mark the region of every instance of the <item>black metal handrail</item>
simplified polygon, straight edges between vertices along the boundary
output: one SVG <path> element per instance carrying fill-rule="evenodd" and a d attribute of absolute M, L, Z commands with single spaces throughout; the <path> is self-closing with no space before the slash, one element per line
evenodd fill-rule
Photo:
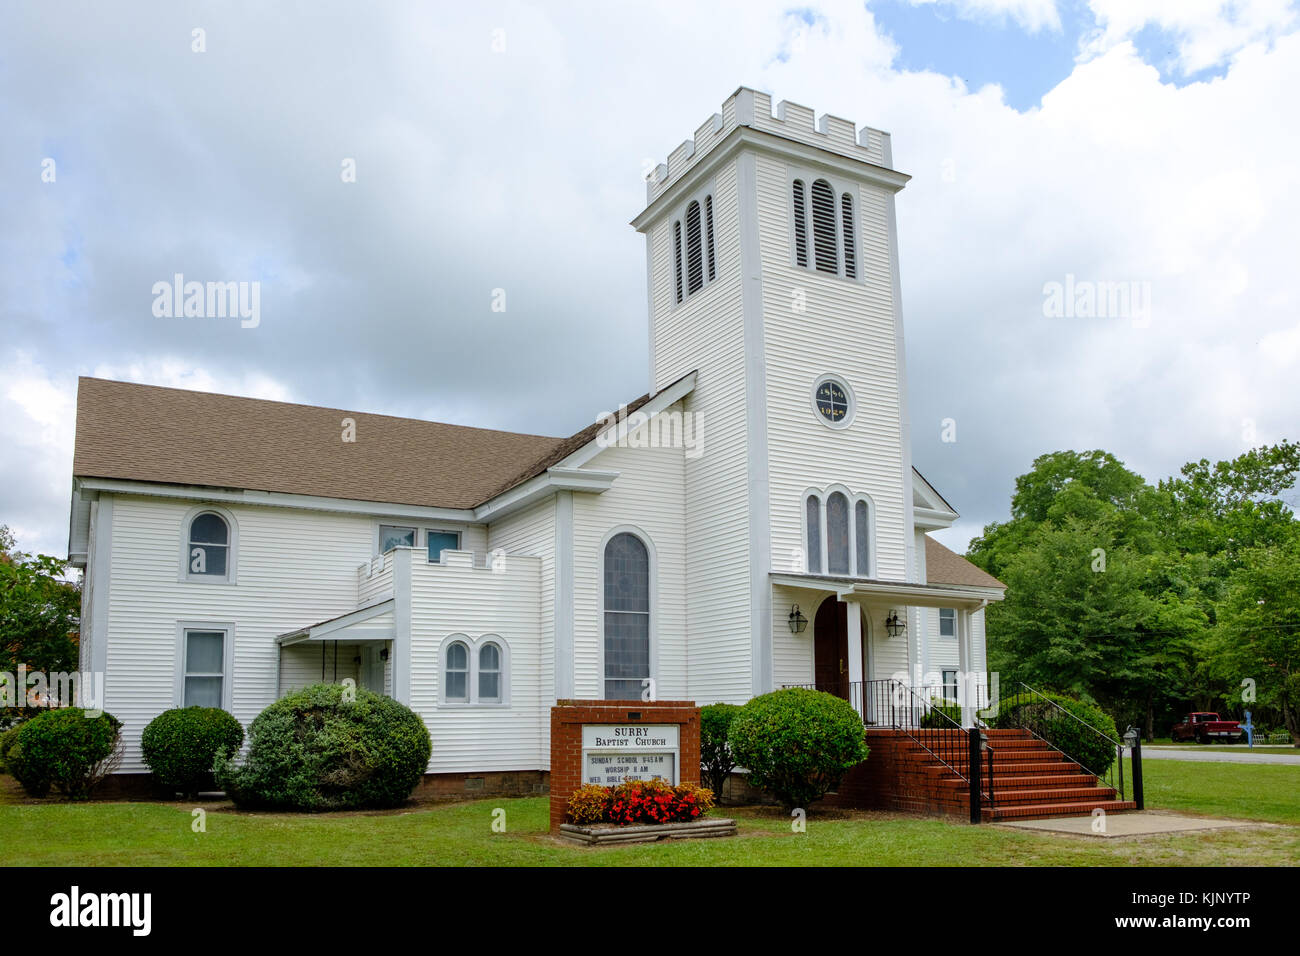
<path fill-rule="evenodd" d="M 992 767 L 993 751 L 978 728 L 965 728 L 928 695 L 930 688 L 911 688 L 895 679 L 850 682 L 847 686 L 848 699 L 869 729 L 900 730 L 956 777 L 968 784 L 972 822 L 979 822 L 982 805 L 993 806 L 993 797 L 985 782 Z M 813 684 L 786 684 L 782 687 L 799 687 L 826 691 L 842 696 L 846 687 L 842 683 L 832 687 Z"/>
<path fill-rule="evenodd" d="M 1014 685 L 1022 689 L 1012 697 L 1023 697 L 1027 693 L 1037 699 L 1016 707 L 1017 722 L 1021 728 L 1061 753 L 1066 759 L 1104 785 L 1116 791 L 1122 800 L 1128 799 L 1124 777 L 1123 756 L 1124 747 L 1121 742 L 1093 726 L 1024 682 L 1017 681 Z M 1054 740 L 1043 717 L 1044 712 L 1051 713 L 1054 718 L 1067 717 L 1115 749 L 1115 759 L 1109 763 L 1106 769 L 1100 772 L 1086 765 L 1058 739 Z"/>

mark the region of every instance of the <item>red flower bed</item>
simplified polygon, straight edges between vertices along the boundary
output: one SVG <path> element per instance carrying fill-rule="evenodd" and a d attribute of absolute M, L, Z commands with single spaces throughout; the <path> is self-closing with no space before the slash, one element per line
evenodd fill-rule
<path fill-rule="evenodd" d="M 569 800 L 569 817 L 572 822 L 582 824 L 605 822 L 621 826 L 662 824 L 692 821 L 701 818 L 714 804 L 712 790 L 688 785 L 673 786 L 660 779 L 649 781 L 627 781 L 614 787 L 582 786 Z"/>

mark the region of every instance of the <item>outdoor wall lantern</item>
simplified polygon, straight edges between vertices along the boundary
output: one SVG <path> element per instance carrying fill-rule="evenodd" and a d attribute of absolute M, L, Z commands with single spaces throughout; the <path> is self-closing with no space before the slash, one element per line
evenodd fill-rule
<path fill-rule="evenodd" d="M 384 648 L 380 650 L 380 659 L 386 662 L 389 658 L 389 652 L 388 648 Z"/>
<path fill-rule="evenodd" d="M 906 624 L 904 620 L 899 618 L 896 610 L 891 610 L 885 622 L 886 629 L 890 637 L 897 637 L 906 632 Z"/>
<path fill-rule="evenodd" d="M 806 629 L 808 622 L 807 618 L 801 613 L 798 604 L 792 606 L 788 619 L 791 632 L 797 634 L 801 633 Z"/>

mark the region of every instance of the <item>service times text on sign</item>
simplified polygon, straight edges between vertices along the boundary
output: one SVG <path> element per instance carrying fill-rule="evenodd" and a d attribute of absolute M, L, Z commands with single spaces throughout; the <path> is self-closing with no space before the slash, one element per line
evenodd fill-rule
<path fill-rule="evenodd" d="M 622 724 L 618 725 L 583 725 L 583 782 L 608 786 L 616 785 L 627 779 L 646 780 L 661 778 L 674 785 L 678 783 L 679 727 L 675 725 Z"/>

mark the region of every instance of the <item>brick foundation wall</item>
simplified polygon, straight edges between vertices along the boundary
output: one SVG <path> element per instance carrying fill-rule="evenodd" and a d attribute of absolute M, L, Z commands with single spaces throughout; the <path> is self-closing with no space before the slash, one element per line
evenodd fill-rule
<path fill-rule="evenodd" d="M 905 734 L 895 731 L 877 731 L 867 730 L 867 741 L 870 751 L 868 759 L 850 770 L 843 779 L 836 793 L 828 794 L 821 803 L 829 807 L 888 810 L 915 813 L 969 817 L 968 793 L 942 785 L 943 775 L 927 768 L 928 756 Z"/>
<path fill-rule="evenodd" d="M 677 724 L 679 728 L 678 774 L 680 783 L 698 786 L 700 781 L 700 709 L 691 701 L 618 701 L 560 700 L 551 710 L 550 830 L 556 831 L 565 819 L 569 797 L 582 783 L 582 724 Z"/>

